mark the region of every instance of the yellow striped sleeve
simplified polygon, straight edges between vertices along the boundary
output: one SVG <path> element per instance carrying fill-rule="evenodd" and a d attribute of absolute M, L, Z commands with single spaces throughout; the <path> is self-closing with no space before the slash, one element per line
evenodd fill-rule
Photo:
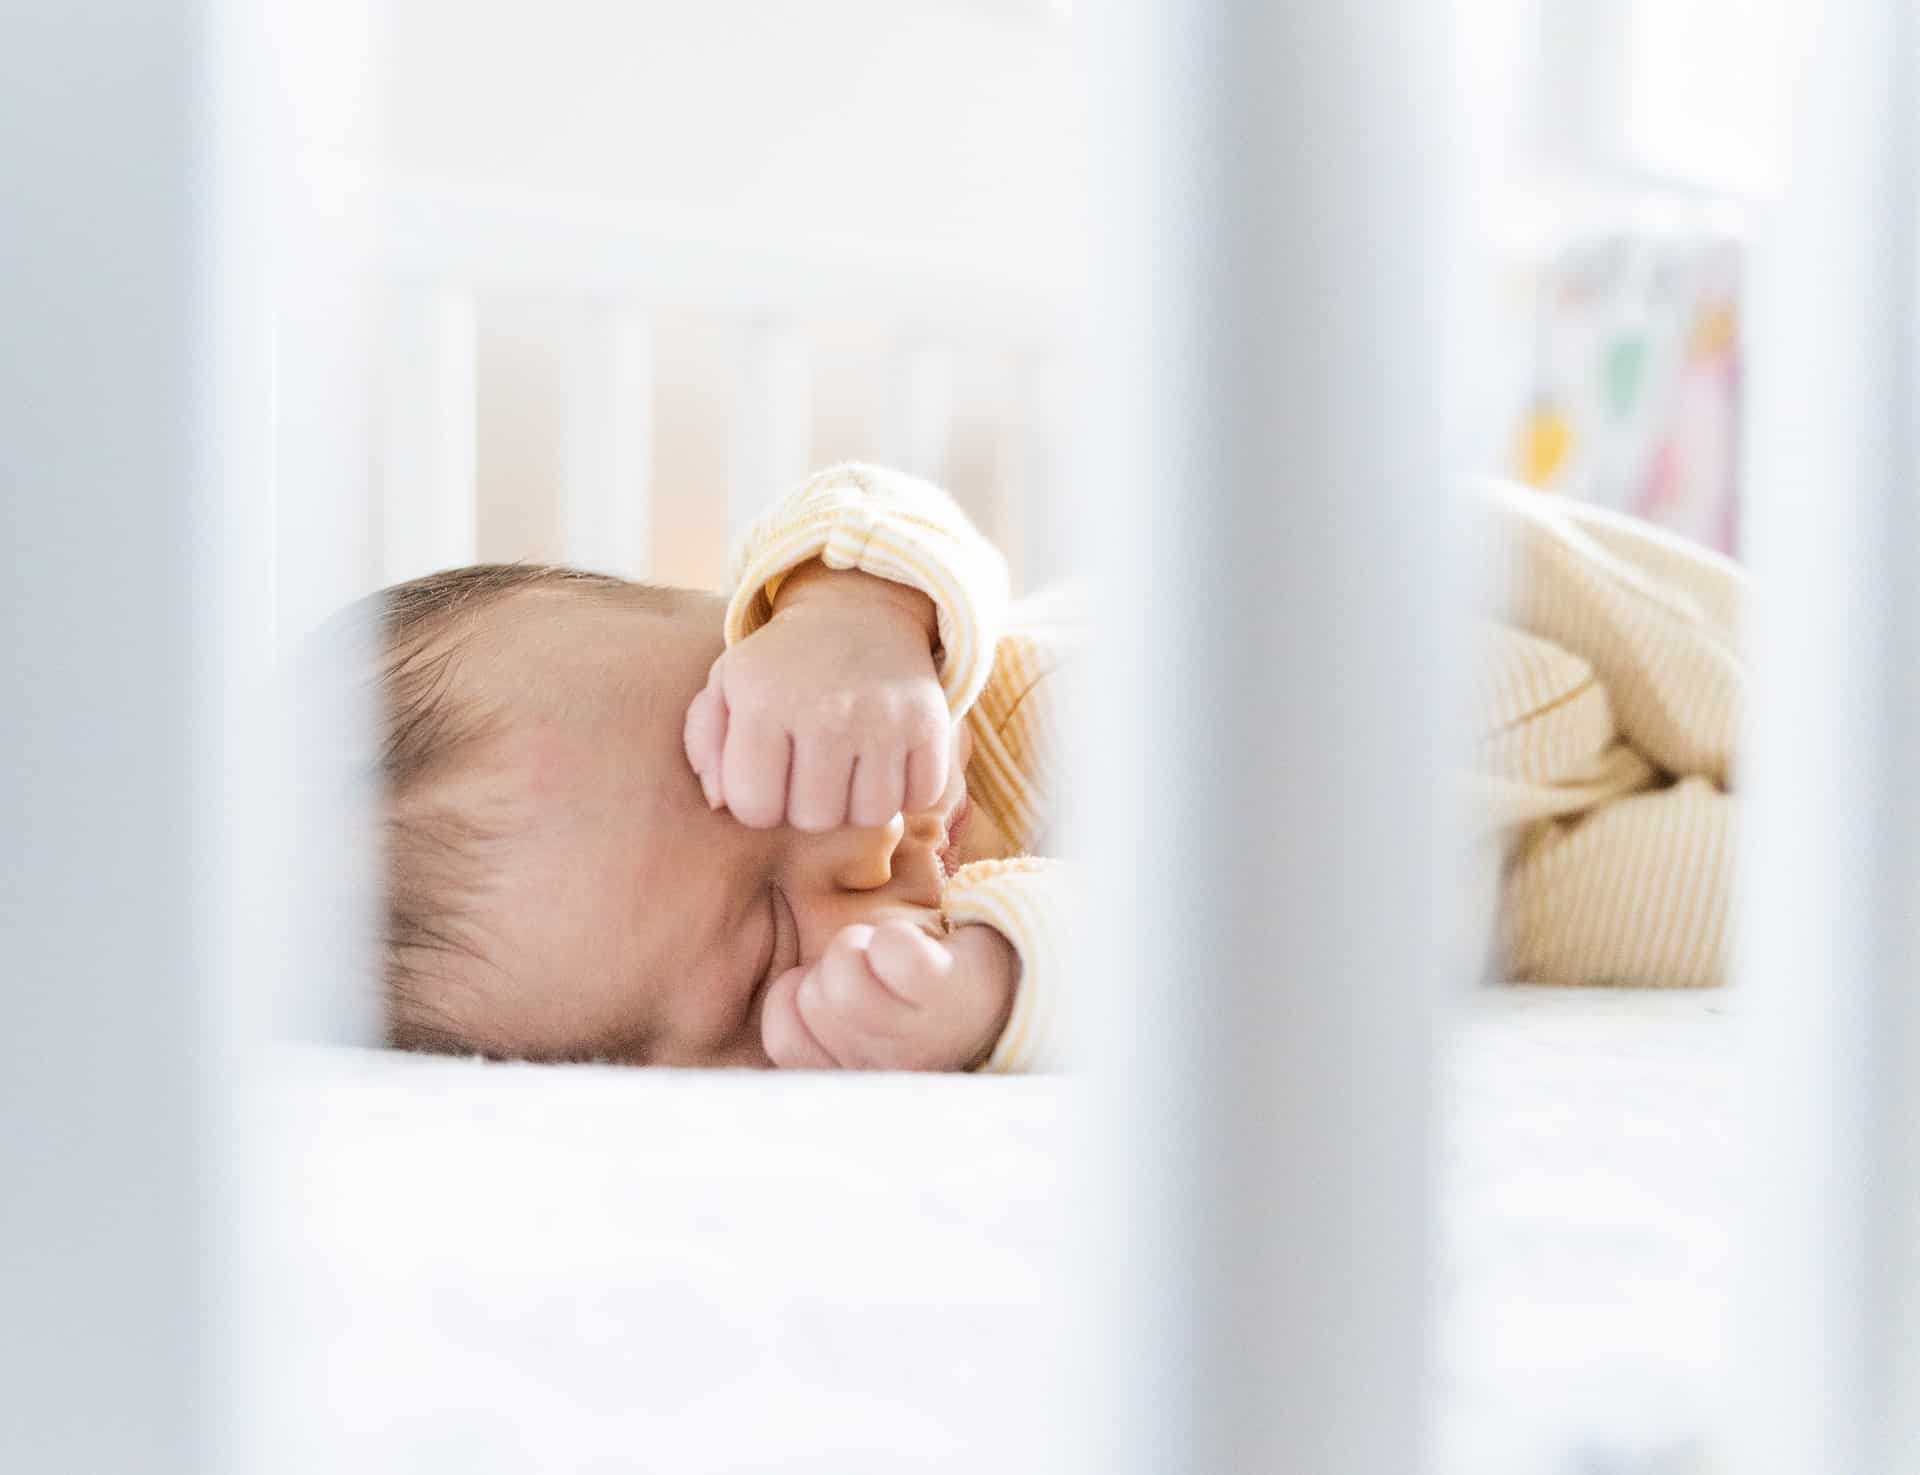
<path fill-rule="evenodd" d="M 978 923 L 992 926 L 1011 942 L 1022 962 L 1010 1018 L 982 1070 L 997 1073 L 1029 1073 L 1063 1069 L 1070 1063 L 1067 936 L 1072 922 L 1071 871 L 1061 862 L 1030 857 L 980 861 L 962 868 L 950 882 L 943 909 L 950 926 Z"/>
<path fill-rule="evenodd" d="M 1008 598 L 1008 578 L 1004 559 L 973 527 L 948 493 L 929 483 L 888 469 L 851 463 L 823 470 L 769 508 L 751 527 L 736 558 L 736 581 L 724 628 L 729 645 L 750 634 L 770 619 L 780 580 L 815 557 L 831 568 L 856 570 L 922 590 L 935 604 L 941 648 L 940 676 L 950 710 L 956 719 L 969 709 L 987 684 Z"/>
<path fill-rule="evenodd" d="M 1073 703 L 1067 689 L 1086 637 L 1090 599 L 1084 587 L 1070 581 L 1022 598 L 1010 609 L 1009 629 L 999 643 L 990 680 L 967 718 L 974 749 L 968 772 L 969 791 L 1015 851 L 1042 850 L 1048 843 L 1058 816 L 1062 784 L 1063 728 Z"/>

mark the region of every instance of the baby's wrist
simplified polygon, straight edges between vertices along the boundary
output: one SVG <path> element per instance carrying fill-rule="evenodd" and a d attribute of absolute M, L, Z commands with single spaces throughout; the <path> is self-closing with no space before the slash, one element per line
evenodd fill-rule
<path fill-rule="evenodd" d="M 1022 965 L 1017 949 L 1001 932 L 986 923 L 966 923 L 954 928 L 946 940 L 958 966 L 972 973 L 991 1008 L 990 1024 L 976 1049 L 960 1068 L 972 1072 L 983 1066 L 992 1055 L 1010 1020 Z"/>
<path fill-rule="evenodd" d="M 938 640 L 937 616 L 933 601 L 922 590 L 857 570 L 832 569 L 817 558 L 789 572 L 780 582 L 771 604 L 774 617 L 798 608 L 838 607 L 856 609 L 864 615 L 878 614 L 896 618 L 916 629 L 933 649 Z"/>

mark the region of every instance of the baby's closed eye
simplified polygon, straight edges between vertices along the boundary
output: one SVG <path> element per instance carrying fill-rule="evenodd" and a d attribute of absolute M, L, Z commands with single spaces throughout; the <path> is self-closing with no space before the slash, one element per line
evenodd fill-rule
<path fill-rule="evenodd" d="M 754 1028 L 757 1011 L 771 981 L 800 962 L 798 930 L 790 904 L 778 884 L 769 882 L 765 888 L 766 940 L 757 966 L 748 985 L 742 992 L 742 1028 Z"/>

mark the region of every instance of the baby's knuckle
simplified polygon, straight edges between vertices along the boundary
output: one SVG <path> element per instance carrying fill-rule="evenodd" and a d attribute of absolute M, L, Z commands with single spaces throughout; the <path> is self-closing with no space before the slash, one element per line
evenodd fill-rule
<path fill-rule="evenodd" d="M 837 1048 L 834 1042 L 843 1034 L 850 1021 L 852 998 L 846 980 L 831 969 L 823 967 L 815 971 L 810 988 L 802 991 L 802 1014 L 809 1026 L 831 1048 Z"/>
<path fill-rule="evenodd" d="M 844 1022 L 847 1017 L 847 1004 L 852 1003 L 846 979 L 836 970 L 825 969 L 820 977 L 820 986 L 816 991 L 820 1000 L 820 1010 L 831 1013 L 837 1022 Z"/>
<path fill-rule="evenodd" d="M 923 938 L 919 928 L 908 922 L 896 920 L 887 922 L 876 929 L 870 950 L 875 959 L 889 969 L 898 971 L 918 970 L 924 960 L 922 944 Z"/>
<path fill-rule="evenodd" d="M 829 987 L 837 999 L 850 1004 L 866 996 L 870 984 L 866 953 L 857 951 L 847 951 L 835 960 L 835 965 L 829 972 Z"/>
<path fill-rule="evenodd" d="M 870 942 L 875 929 L 870 925 L 855 923 L 840 928 L 830 940 L 828 951 L 836 953 L 859 952 Z"/>
<path fill-rule="evenodd" d="M 884 694 L 868 690 L 848 694 L 836 707 L 835 722 L 838 733 L 849 738 L 863 738 L 887 729 L 891 722 L 891 707 Z"/>
<path fill-rule="evenodd" d="M 838 736 L 848 725 L 844 702 L 831 695 L 816 695 L 794 702 L 786 709 L 786 720 L 797 735 L 803 733 L 817 738 Z"/>
<path fill-rule="evenodd" d="M 761 688 L 754 691 L 749 697 L 735 705 L 736 719 L 743 719 L 751 730 L 769 733 L 788 731 L 792 726 L 792 713 L 776 694 Z"/>
<path fill-rule="evenodd" d="M 915 691 L 891 684 L 874 692 L 874 703 L 877 711 L 891 727 L 903 729 L 912 726 L 917 719 L 921 703 Z"/>
<path fill-rule="evenodd" d="M 857 947 L 846 946 L 838 958 L 838 969 L 844 976 L 849 987 L 855 989 L 870 988 L 874 981 L 874 968 L 870 940 Z"/>
<path fill-rule="evenodd" d="M 937 682 L 929 680 L 916 684 L 912 691 L 908 708 L 911 721 L 920 727 L 944 731 L 952 720 L 945 693 Z"/>

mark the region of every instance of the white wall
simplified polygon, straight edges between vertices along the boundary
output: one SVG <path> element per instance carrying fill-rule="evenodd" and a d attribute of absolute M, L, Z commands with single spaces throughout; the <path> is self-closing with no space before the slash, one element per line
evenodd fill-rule
<path fill-rule="evenodd" d="M 721 227 L 856 238 L 1027 274 L 1058 274 L 1074 250 L 1081 200 L 1081 109 L 1067 30 L 1055 24 L 922 0 L 705 0 L 697 5 L 664 0 L 393 0 L 391 147 L 394 168 L 463 184 L 636 203 Z"/>

